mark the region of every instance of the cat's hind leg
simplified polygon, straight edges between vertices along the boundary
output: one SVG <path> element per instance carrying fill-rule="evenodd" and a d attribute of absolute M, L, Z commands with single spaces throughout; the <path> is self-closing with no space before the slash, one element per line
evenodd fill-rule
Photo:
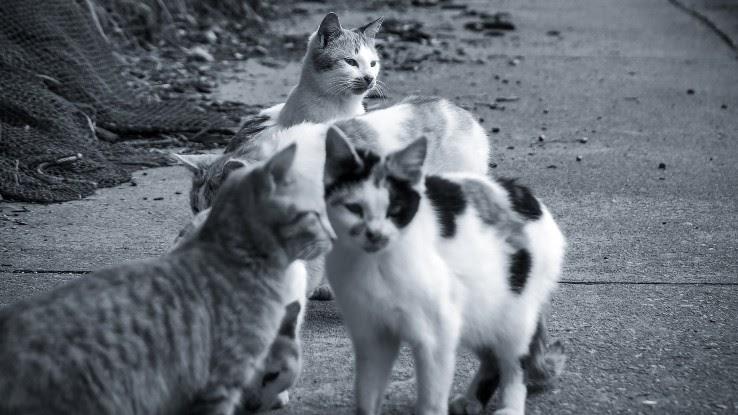
<path fill-rule="evenodd" d="M 480 361 L 480 366 L 475 375 L 465 394 L 454 397 L 449 404 L 449 413 L 452 415 L 472 415 L 481 414 L 498 387 L 500 378 L 495 355 L 490 349 L 485 349 L 477 353 Z"/>
<path fill-rule="evenodd" d="M 496 347 L 495 352 L 500 375 L 500 404 L 499 409 L 494 412 L 495 415 L 523 415 L 525 411 L 525 402 L 527 394 L 527 390 L 524 378 L 524 370 L 522 360 L 522 356 L 517 347 L 510 347 L 510 344 L 501 344 Z"/>
<path fill-rule="evenodd" d="M 412 344 L 417 381 L 417 400 L 415 414 L 420 415 L 447 415 L 449 395 L 454 374 L 456 349 L 460 334 L 460 318 L 449 308 L 438 314 L 439 320 L 435 322 L 433 337 L 422 341 L 417 341 Z"/>
<path fill-rule="evenodd" d="M 353 337 L 356 357 L 356 385 L 357 415 L 376 415 L 380 413 L 382 401 L 392 367 L 399 351 L 400 339 L 394 334 L 384 330 L 365 330 L 360 334 Z"/>

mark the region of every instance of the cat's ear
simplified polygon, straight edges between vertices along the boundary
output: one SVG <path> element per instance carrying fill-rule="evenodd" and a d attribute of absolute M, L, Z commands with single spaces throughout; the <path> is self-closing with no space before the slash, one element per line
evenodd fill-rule
<path fill-rule="evenodd" d="M 414 184 L 418 182 L 423 177 L 423 165 L 425 161 L 427 150 L 427 138 L 421 137 L 408 145 L 404 148 L 388 155 L 386 163 L 387 168 L 391 175 L 407 180 Z"/>
<path fill-rule="evenodd" d="M 342 28 L 339 21 L 338 17 L 335 13 L 331 12 L 325 16 L 318 29 L 317 35 L 319 36 L 321 46 L 323 47 L 327 46 L 329 42 L 340 36 L 342 32 Z"/>
<path fill-rule="evenodd" d="M 264 171 L 265 171 L 273 184 L 282 184 L 288 181 L 289 173 L 295 158 L 297 147 L 297 143 L 292 143 L 272 156 L 267 162 L 264 167 Z"/>
<path fill-rule="evenodd" d="M 301 308 L 299 301 L 295 301 L 286 306 L 286 311 L 284 316 L 279 330 L 279 334 L 286 336 L 292 339 L 296 338 L 297 332 L 296 334 L 298 320 Z"/>
<path fill-rule="evenodd" d="M 355 171 L 359 170 L 363 167 L 363 163 L 346 136 L 341 129 L 335 126 L 331 126 L 327 131 L 326 142 L 326 155 L 325 172 L 326 178 L 336 178 L 342 173 L 349 171 Z"/>
<path fill-rule="evenodd" d="M 205 170 L 221 156 L 217 154 L 181 154 L 171 153 L 172 157 L 183 164 L 187 169 L 196 174 Z"/>
<path fill-rule="evenodd" d="M 368 38 L 374 38 L 380 29 L 383 21 L 383 17 L 381 17 L 359 28 L 358 27 L 358 31 Z"/>
<path fill-rule="evenodd" d="M 245 161 L 238 159 L 231 159 L 226 162 L 224 166 L 221 174 L 223 180 L 228 177 L 230 173 L 239 168 L 245 167 L 247 165 Z"/>

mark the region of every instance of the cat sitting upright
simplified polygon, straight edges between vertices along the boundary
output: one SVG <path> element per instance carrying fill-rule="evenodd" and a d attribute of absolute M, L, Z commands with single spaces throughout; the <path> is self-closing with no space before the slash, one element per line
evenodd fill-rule
<path fill-rule="evenodd" d="M 382 17 L 354 30 L 341 28 L 338 16 L 334 13 L 328 13 L 316 31 L 310 35 L 299 81 L 290 93 L 285 103 L 276 105 L 261 111 L 258 115 L 247 121 L 242 129 L 225 149 L 225 155 L 242 152 L 242 147 L 258 145 L 261 137 L 271 134 L 276 129 L 287 128 L 303 122 L 321 123 L 356 116 L 365 112 L 362 102 L 367 93 L 378 86 L 380 60 L 374 45 L 374 38 L 382 23 Z M 209 206 L 204 201 L 211 200 L 223 179 L 223 165 L 230 157 L 213 154 L 192 155 L 174 154 L 175 158 L 182 162 L 193 174 L 193 184 L 190 195 L 191 207 L 195 214 Z"/>
<path fill-rule="evenodd" d="M 328 251 L 335 235 L 327 221 L 322 193 L 303 185 L 301 178 L 291 174 L 296 148 L 295 144 L 278 152 L 266 162 L 231 173 L 200 231 L 173 251 L 160 258 L 104 269 L 60 288 L 19 302 L 0 311 L 0 414 L 218 414 L 231 415 L 239 405 L 243 389 L 251 384 L 276 336 L 284 315 L 289 266 L 298 259 L 311 259 Z"/>
<path fill-rule="evenodd" d="M 360 147 L 355 149 L 338 130 L 328 130 L 325 167 L 327 212 L 339 238 L 326 258 L 327 275 L 355 349 L 357 414 L 379 415 L 388 378 L 401 343 L 408 342 L 414 355 L 418 396 L 415 411 L 419 415 L 446 415 L 449 411 L 448 399 L 454 373 L 456 345 L 466 346 L 478 356 L 481 365 L 466 395 L 454 399 L 450 408 L 453 415 L 480 413 L 500 383 L 501 406 L 495 415 L 522 415 L 526 404 L 525 374 L 540 384 L 559 374 L 564 360 L 560 345 L 542 344 L 546 334 L 541 312 L 558 280 L 564 254 L 565 240 L 548 210 L 528 189 L 509 180 L 491 180 L 485 175 L 462 173 L 425 175 L 424 167 L 430 147 L 424 137 L 385 156 Z"/>

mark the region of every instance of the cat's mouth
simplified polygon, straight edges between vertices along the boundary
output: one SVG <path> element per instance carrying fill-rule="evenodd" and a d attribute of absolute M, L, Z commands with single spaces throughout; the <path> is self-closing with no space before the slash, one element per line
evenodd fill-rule
<path fill-rule="evenodd" d="M 376 80 L 372 80 L 368 85 L 363 81 L 356 81 L 352 82 L 350 90 L 353 94 L 358 95 L 364 94 L 374 88 L 376 84 Z"/>
<path fill-rule="evenodd" d="M 366 252 L 371 253 L 375 253 L 381 250 L 386 247 L 389 241 L 386 239 L 376 242 L 370 242 L 368 241 L 363 244 L 363 248 Z"/>

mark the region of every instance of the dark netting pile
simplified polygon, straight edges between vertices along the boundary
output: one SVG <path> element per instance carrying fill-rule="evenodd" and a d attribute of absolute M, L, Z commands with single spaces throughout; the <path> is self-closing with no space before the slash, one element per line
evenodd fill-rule
<path fill-rule="evenodd" d="M 117 137 L 176 132 L 224 131 L 233 125 L 220 113 L 207 113 L 184 101 L 155 102 L 141 98 L 139 91 L 133 91 L 121 74 L 121 66 L 114 56 L 112 48 L 98 28 L 89 0 L 0 0 L 0 194 L 4 199 L 38 202 L 60 202 L 88 196 L 97 188 L 115 185 L 128 180 L 134 167 L 167 164 L 164 156 L 115 142 Z M 105 142 L 102 134 L 95 134 L 97 125 L 99 131 L 111 131 Z"/>

